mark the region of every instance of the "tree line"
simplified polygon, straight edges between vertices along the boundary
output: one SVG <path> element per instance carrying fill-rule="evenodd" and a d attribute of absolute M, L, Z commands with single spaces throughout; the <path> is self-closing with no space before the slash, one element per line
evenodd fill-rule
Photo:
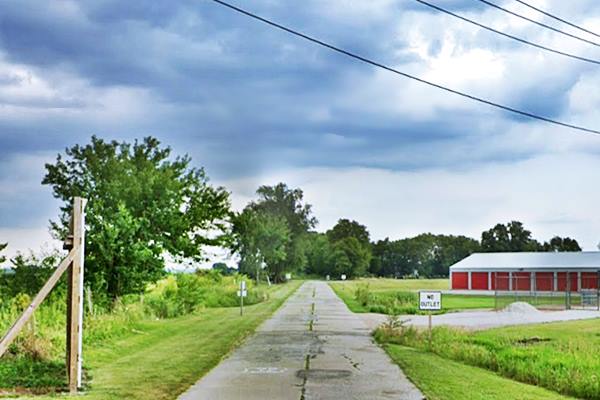
<path fill-rule="evenodd" d="M 73 196 L 88 198 L 86 213 L 86 285 L 100 300 L 108 303 L 123 295 L 143 292 L 146 286 L 165 276 L 165 259 L 204 261 L 203 247 L 209 245 L 226 247 L 239 256 L 237 270 L 252 277 L 280 282 L 288 272 L 324 276 L 338 277 L 343 274 L 350 278 L 369 275 L 390 277 L 421 276 L 447 276 L 450 265 L 474 252 L 481 251 L 580 251 L 580 247 L 574 239 L 555 237 L 544 243 L 537 242 L 520 222 L 515 221 L 495 226 L 481 235 L 481 241 L 463 236 L 424 234 L 405 239 L 372 241 L 366 227 L 358 222 L 342 218 L 326 232 L 316 232 L 317 221 L 311 205 L 306 203 L 301 189 L 288 187 L 285 183 L 258 187 L 255 199 L 239 212 L 231 210 L 230 193 L 224 188 L 211 185 L 204 169 L 193 167 L 189 156 L 174 156 L 171 148 L 150 137 L 131 143 L 104 140 L 93 136 L 88 144 L 74 146 L 57 155 L 56 162 L 45 164 L 46 172 L 42 184 L 51 186 L 54 197 L 62 202 L 59 216 L 50 222 L 50 230 L 55 238 L 63 240 L 68 232 Z M 21 256 L 13 260 L 14 269 L 27 278 L 41 264 L 45 274 L 49 263 Z M 214 268 L 226 273 L 231 272 L 231 268 L 219 262 Z M 0 252 L 7 245 L 0 244 Z"/>

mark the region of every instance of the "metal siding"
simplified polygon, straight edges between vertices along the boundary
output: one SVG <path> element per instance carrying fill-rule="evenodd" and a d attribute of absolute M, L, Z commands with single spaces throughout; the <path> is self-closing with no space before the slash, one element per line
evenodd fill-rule
<path fill-rule="evenodd" d="M 539 291 L 553 291 L 553 284 L 554 276 L 553 272 L 537 272 L 536 275 L 536 289 Z"/>
<path fill-rule="evenodd" d="M 468 289 L 468 273 L 466 272 L 453 272 L 452 275 L 452 289 L 460 290 L 464 290 Z"/>
<path fill-rule="evenodd" d="M 488 273 L 486 272 L 472 272 L 471 277 L 471 289 L 476 290 L 488 290 Z"/>

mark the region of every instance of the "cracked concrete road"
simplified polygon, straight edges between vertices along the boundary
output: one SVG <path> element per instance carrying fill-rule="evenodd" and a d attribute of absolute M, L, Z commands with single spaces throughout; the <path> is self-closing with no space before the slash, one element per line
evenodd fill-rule
<path fill-rule="evenodd" d="M 180 400 L 252 400 L 277 399 L 288 400 L 335 399 L 424 399 L 419 391 L 390 360 L 383 350 L 373 343 L 369 329 L 358 316 L 352 313 L 325 282 L 310 281 L 303 284 L 270 319 L 260 326 L 255 334 L 186 392 L 180 396 Z"/>

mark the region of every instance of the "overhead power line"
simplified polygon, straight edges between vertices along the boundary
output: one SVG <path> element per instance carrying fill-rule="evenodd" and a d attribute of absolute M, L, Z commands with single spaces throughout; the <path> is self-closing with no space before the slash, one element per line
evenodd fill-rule
<path fill-rule="evenodd" d="M 537 25 L 561 34 L 572 38 L 595 46 L 600 47 L 600 44 L 595 42 L 567 32 L 543 23 L 537 21 L 512 11 L 493 3 L 486 0 L 477 0 L 492 7 L 514 16 L 530 22 Z"/>
<path fill-rule="evenodd" d="M 230 9 L 288 33 L 354 59 L 419 82 L 472 100 L 516 114 L 530 118 L 588 133 L 600 134 L 600 130 L 593 129 L 563 122 L 507 106 L 488 100 L 435 83 L 398 70 L 328 43 L 260 16 L 228 3 L 222 0 L 210 0 Z"/>
<path fill-rule="evenodd" d="M 600 65 L 600 61 L 587 58 L 568 53 L 538 44 L 512 35 L 495 29 L 462 16 L 441 7 L 422 0 L 414 0 L 417 2 L 441 12 L 470 23 L 487 30 L 525 44 L 544 50 L 571 58 L 590 63 Z"/>
<path fill-rule="evenodd" d="M 570 26 L 600 38 L 600 34 L 598 34 L 580 26 L 580 25 L 575 24 L 563 19 L 543 10 L 525 2 L 526 1 L 518 0 L 514 0 L 521 4 L 530 8 L 551 18 L 564 23 Z"/>

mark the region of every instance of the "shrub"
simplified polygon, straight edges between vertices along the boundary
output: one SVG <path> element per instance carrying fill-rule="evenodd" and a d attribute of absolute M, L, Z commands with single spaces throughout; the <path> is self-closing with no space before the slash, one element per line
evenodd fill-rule
<path fill-rule="evenodd" d="M 358 284 L 356 289 L 355 290 L 355 298 L 359 303 L 361 305 L 364 307 L 370 304 L 372 300 L 372 294 L 370 290 L 369 285 L 368 283 L 364 284 Z"/>

